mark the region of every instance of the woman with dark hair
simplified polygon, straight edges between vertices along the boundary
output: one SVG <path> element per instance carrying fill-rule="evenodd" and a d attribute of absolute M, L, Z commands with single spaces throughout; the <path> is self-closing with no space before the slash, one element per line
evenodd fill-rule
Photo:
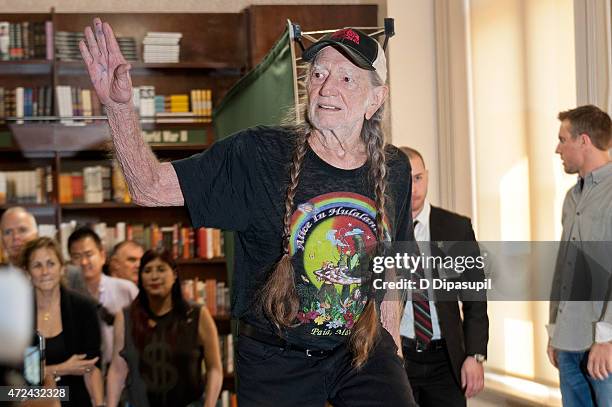
<path fill-rule="evenodd" d="M 36 307 L 36 326 L 39 333 L 45 338 L 46 348 L 46 371 L 54 376 L 58 386 L 67 386 L 69 390 L 69 401 L 63 401 L 61 406 L 97 406 L 103 404 L 104 396 L 103 378 L 100 369 L 100 357 L 101 339 L 97 316 L 96 304 L 87 298 L 62 286 L 61 282 L 64 271 L 64 264 L 60 247 L 56 241 L 47 237 L 41 237 L 27 243 L 22 250 L 21 267 L 29 273 L 35 291 Z"/>
<path fill-rule="evenodd" d="M 393 146 L 386 145 L 382 128 L 383 108 L 388 93 L 385 53 L 377 41 L 358 30 L 348 28 L 331 33 L 303 52 L 302 59 L 310 64 L 305 80 L 307 96 L 300 111 L 301 122 L 286 127 L 252 127 L 216 143 L 203 153 L 171 163 L 160 163 L 140 135 L 139 121 L 132 105 L 130 67 L 121 54 L 110 25 L 94 18 L 93 30 L 87 26 L 80 50 L 100 101 L 106 106 L 116 155 L 125 175 L 134 203 L 147 206 L 187 206 L 194 227 L 207 226 L 236 231 L 236 256 L 233 283 L 232 315 L 238 322 L 237 355 L 238 401 L 241 406 L 323 406 L 326 400 L 337 406 L 415 406 L 399 352 L 400 302 L 372 289 L 373 272 L 368 263 L 377 250 L 377 243 L 414 240 L 410 212 L 410 168 L 407 158 Z"/>
<path fill-rule="evenodd" d="M 198 406 L 211 407 L 216 405 L 222 383 L 222 372 L 217 331 L 214 321 L 206 308 L 187 303 L 182 295 L 180 282 L 175 263 L 168 251 L 149 250 L 142 257 L 139 270 L 139 293 L 133 304 L 115 317 L 113 357 L 107 379 L 107 405 L 114 407 L 118 403 L 124 384 L 127 388 L 128 400 L 133 407 L 149 406 L 170 407 Z M 204 381 L 201 361 L 205 361 L 206 377 Z"/>

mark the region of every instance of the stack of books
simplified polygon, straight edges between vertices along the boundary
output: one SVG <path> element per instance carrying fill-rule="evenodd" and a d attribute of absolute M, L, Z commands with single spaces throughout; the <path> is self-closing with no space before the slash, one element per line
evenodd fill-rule
<path fill-rule="evenodd" d="M 156 94 L 155 87 L 151 85 L 142 85 L 144 86 L 134 87 L 132 93 L 134 106 L 139 113 L 143 122 L 172 123 L 180 123 L 211 122 L 212 110 L 212 93 L 210 89 L 192 89 L 189 94 L 178 94 L 162 95 Z"/>
<path fill-rule="evenodd" d="M 136 40 L 132 37 L 117 37 L 117 41 L 119 45 L 120 50 L 126 61 L 137 61 L 138 59 L 137 45 Z"/>
<path fill-rule="evenodd" d="M 44 204 L 52 201 L 53 187 L 51 166 L 39 167 L 33 170 L 23 171 L 0 171 L 0 204 Z"/>
<path fill-rule="evenodd" d="M 43 22 L 14 22 L 0 21 L 0 60 L 39 59 L 51 59 L 48 53 L 47 42 L 52 40 L 52 36 L 46 31 L 51 28 L 51 21 Z"/>
<path fill-rule="evenodd" d="M 95 166 L 87 166 L 80 170 L 74 170 L 70 172 L 61 172 L 59 175 L 58 187 L 59 185 L 59 203 L 63 204 L 78 203 L 100 203 L 107 202 L 130 203 L 131 199 L 129 193 L 125 180 L 119 167 L 115 162 L 112 167 L 99 165 Z"/>
<path fill-rule="evenodd" d="M 198 304 L 205 305 L 213 316 L 228 316 L 230 313 L 230 296 L 229 289 L 224 281 L 219 281 L 213 278 L 207 278 L 203 279 L 197 278 L 192 279 L 182 279 L 181 284 L 183 295 L 186 300 L 194 302 Z"/>
<path fill-rule="evenodd" d="M 148 32 L 143 41 L 144 46 L 143 59 L 145 63 L 178 63 L 180 50 L 179 42 L 182 37 L 182 33 L 164 32 Z"/>
<path fill-rule="evenodd" d="M 56 98 L 57 110 L 60 117 L 81 116 L 89 117 L 90 116 L 99 116 L 104 114 L 104 110 L 95 92 L 88 89 L 81 88 L 65 85 L 57 85 L 55 89 L 56 91 Z M 67 124 L 72 123 L 72 119 L 62 119 L 61 123 Z"/>
<path fill-rule="evenodd" d="M 80 54 L 79 45 L 80 40 L 84 39 L 84 34 L 80 32 L 57 31 L 55 35 L 55 55 L 58 60 L 63 61 L 79 61 L 82 59 Z"/>
<path fill-rule="evenodd" d="M 117 222 L 114 226 L 103 222 L 89 224 L 102 239 L 104 249 L 110 252 L 116 243 L 126 240 L 133 240 L 140 244 L 147 250 L 153 248 L 164 248 L 170 252 L 175 259 L 180 260 L 207 259 L 205 260 L 218 259 L 224 257 L 224 242 L 223 235 L 219 229 L 205 228 L 196 229 L 177 223 L 173 225 L 163 226 L 153 223 L 148 225 L 136 223 Z M 216 280 L 207 285 L 202 280 L 200 285 L 192 283 L 191 292 L 194 300 L 204 301 L 205 295 L 208 289 L 208 303 L 215 314 L 227 314 L 229 310 L 229 291 L 225 285 L 218 285 Z M 62 246 L 66 247 L 65 241 L 76 228 L 77 224 L 76 220 L 60 223 L 60 237 L 63 242 Z"/>
<path fill-rule="evenodd" d="M 18 87 L 13 89 L 0 87 L 0 123 L 2 123 L 6 117 L 50 116 L 52 112 L 52 91 L 50 87 L 45 86 L 34 88 L 30 88 Z"/>

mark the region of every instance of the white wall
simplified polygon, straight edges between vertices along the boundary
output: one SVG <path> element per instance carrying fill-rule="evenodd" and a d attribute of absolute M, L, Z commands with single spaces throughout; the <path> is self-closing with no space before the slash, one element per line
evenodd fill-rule
<path fill-rule="evenodd" d="M 438 159 L 437 133 L 435 47 L 434 34 L 434 15 L 433 2 L 429 0 L 387 0 L 387 14 L 395 19 L 396 35 L 389 42 L 389 60 L 391 104 L 392 143 L 398 146 L 409 146 L 421 151 L 430 173 L 429 197 L 432 203 L 438 204 L 440 195 L 439 186 L 439 172 L 436 163 Z"/>
<path fill-rule="evenodd" d="M 575 182 L 575 178 L 564 176 L 559 158 L 554 153 L 559 125 L 557 113 L 576 106 L 573 0 L 470 0 L 474 134 L 476 149 L 476 181 L 479 235 L 481 240 L 557 240 L 560 235 L 560 207 L 569 183 Z M 546 360 L 545 350 L 547 338 L 544 328 L 547 321 L 546 303 L 493 303 L 489 304 L 491 318 L 490 366 L 517 374 L 549 381 L 557 381 L 557 373 Z M 516 337 L 522 338 L 523 342 L 517 342 Z"/>

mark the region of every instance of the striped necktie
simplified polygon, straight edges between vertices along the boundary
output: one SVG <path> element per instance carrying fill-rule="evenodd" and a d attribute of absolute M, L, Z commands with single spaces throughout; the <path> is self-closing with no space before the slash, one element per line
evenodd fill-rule
<path fill-rule="evenodd" d="M 433 335 L 433 331 L 431 317 L 431 313 L 428 295 L 428 290 L 423 291 L 413 291 L 412 296 L 412 301 L 414 321 L 415 338 L 418 344 L 425 346 L 430 343 Z M 413 277 L 417 282 L 417 288 L 419 279 L 425 279 L 424 271 L 422 268 L 418 268 L 413 275 Z M 419 222 L 415 221 L 413 226 L 416 229 Z"/>

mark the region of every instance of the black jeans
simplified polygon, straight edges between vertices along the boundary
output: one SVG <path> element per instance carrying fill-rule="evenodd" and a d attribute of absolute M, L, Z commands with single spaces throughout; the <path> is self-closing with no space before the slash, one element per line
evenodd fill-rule
<path fill-rule="evenodd" d="M 346 346 L 341 346 L 330 355 L 325 357 L 310 357 L 302 352 L 286 350 L 259 342 L 244 335 L 237 338 L 236 366 L 238 381 L 237 395 L 239 407 L 323 407 L 328 400 L 335 407 L 390 407 L 416 407 L 403 366 L 402 360 L 397 356 L 395 343 L 385 329 L 381 328 L 381 334 L 366 363 L 358 370 L 352 367 L 352 355 Z"/>
<path fill-rule="evenodd" d="M 466 400 L 464 394 L 460 386 L 455 379 L 452 372 L 450 360 L 445 348 L 433 351 L 417 352 L 404 346 L 403 353 L 405 360 L 406 371 L 411 385 L 414 397 L 420 407 L 466 407 Z"/>

